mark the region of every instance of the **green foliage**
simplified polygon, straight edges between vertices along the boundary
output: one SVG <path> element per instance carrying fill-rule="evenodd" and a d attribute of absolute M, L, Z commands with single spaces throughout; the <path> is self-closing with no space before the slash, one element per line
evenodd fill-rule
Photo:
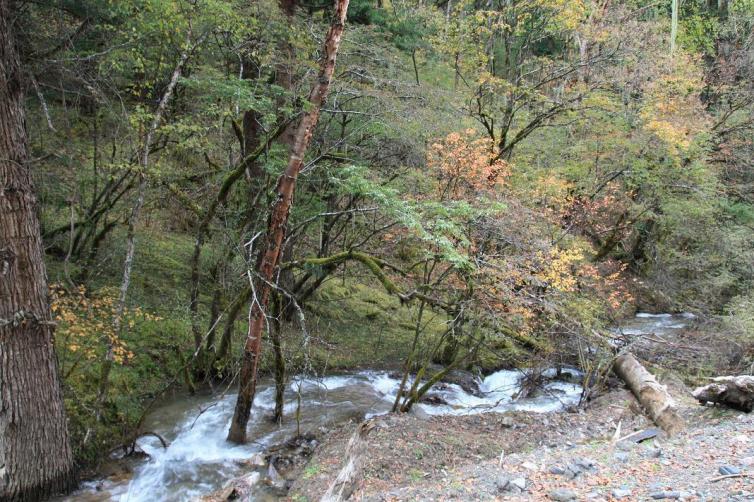
<path fill-rule="evenodd" d="M 754 9 L 751 0 L 732 1 L 726 14 L 703 0 L 682 1 L 677 51 L 667 54 L 670 5 L 638 0 L 617 3 L 529 0 L 432 4 L 411 0 L 383 4 L 353 0 L 332 87 L 297 186 L 283 261 L 292 265 L 281 272 L 280 285 L 296 297 L 306 321 L 306 335 L 298 323 L 298 312 L 282 312 L 283 345 L 290 371 L 402 366 L 410 356 L 416 368 L 427 355 L 471 355 L 464 364 L 490 369 L 553 358 L 599 367 L 600 333 L 632 310 L 639 285 L 670 301 L 661 305 L 720 317 L 720 328 L 747 347 L 751 324 L 754 203 L 750 162 L 752 156 L 751 31 Z M 261 156 L 244 165 L 246 142 L 265 145 L 269 135 L 305 109 L 331 4 L 317 0 L 300 3 L 294 16 L 285 16 L 275 0 L 24 2 L 21 42 L 29 76 L 28 119 L 51 280 L 73 290 L 87 286 L 75 313 L 79 322 L 63 322 L 57 341 L 78 457 L 88 462 L 128 435 L 151 398 L 170 382 L 182 385 L 181 368 L 196 350 L 192 330 L 204 336 L 211 321 L 218 319 L 217 340 L 228 325 L 230 356 L 215 362 L 213 378 L 234 373 L 246 325 L 246 303 L 233 320 L 228 313 L 247 289 L 279 175 L 288 161 L 290 131 L 266 145 Z M 109 312 L 86 317 L 87 305 L 117 290 L 121 280 L 126 230 L 141 174 L 148 180 L 143 219 L 136 227 L 137 251 L 127 305 L 155 317 L 137 318 L 117 338 L 123 351 L 112 373 L 112 392 L 101 423 L 93 415 L 105 340 L 92 326 L 112 326 Z M 139 163 L 146 131 L 181 53 L 191 51 L 174 96 L 154 136 L 148 168 Z M 197 314 L 191 310 L 195 244 L 203 239 L 198 260 Z M 417 351 L 412 351 L 421 301 L 425 301 Z M 197 233 L 208 207 L 215 211 L 200 239 Z M 274 365 L 265 345 L 264 370 Z"/>

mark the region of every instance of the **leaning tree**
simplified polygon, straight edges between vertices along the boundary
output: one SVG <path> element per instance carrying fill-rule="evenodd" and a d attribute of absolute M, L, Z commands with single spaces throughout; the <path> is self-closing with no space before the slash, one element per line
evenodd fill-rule
<path fill-rule="evenodd" d="M 260 252 L 254 278 L 256 285 L 250 309 L 250 322 L 244 349 L 240 378 L 239 392 L 228 436 L 229 441 L 240 443 L 246 442 L 246 429 L 256 389 L 258 369 L 261 356 L 261 340 L 266 320 L 265 314 L 274 284 L 272 284 L 274 273 L 278 266 L 297 179 L 303 165 L 304 157 L 319 117 L 320 109 L 326 98 L 334 71 L 336 59 L 344 28 L 349 0 L 335 0 L 334 13 L 331 24 L 323 44 L 323 52 L 320 70 L 309 96 L 310 109 L 303 117 L 295 134 L 288 165 L 278 180 L 276 190 L 277 197 L 271 209 L 263 246 Z"/>

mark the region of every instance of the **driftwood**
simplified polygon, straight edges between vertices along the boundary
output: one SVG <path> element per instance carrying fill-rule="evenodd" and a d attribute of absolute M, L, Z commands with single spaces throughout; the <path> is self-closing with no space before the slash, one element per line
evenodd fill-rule
<path fill-rule="evenodd" d="M 640 443 L 647 440 L 657 437 L 658 433 L 660 432 L 659 429 L 653 427 L 626 435 L 615 441 L 617 443 L 624 441 L 628 441 L 636 443 Z"/>
<path fill-rule="evenodd" d="M 657 382 L 654 376 L 645 369 L 632 354 L 626 353 L 616 358 L 613 367 L 614 371 L 628 386 L 651 419 L 668 434 L 674 434 L 684 428 L 684 423 L 678 412 L 675 404 L 666 387 Z"/>
<path fill-rule="evenodd" d="M 356 487 L 362 466 L 363 458 L 366 452 L 367 446 L 365 439 L 368 434 L 376 425 L 370 420 L 361 423 L 351 437 L 345 451 L 345 461 L 335 480 L 330 483 L 326 492 L 319 502 L 339 502 L 347 500 L 352 494 Z"/>
<path fill-rule="evenodd" d="M 693 396 L 704 405 L 706 402 L 723 404 L 733 408 L 747 412 L 754 410 L 754 376 L 750 375 L 741 375 L 739 376 L 724 376 L 713 378 L 713 382 L 705 386 L 699 387 L 693 391 Z"/>

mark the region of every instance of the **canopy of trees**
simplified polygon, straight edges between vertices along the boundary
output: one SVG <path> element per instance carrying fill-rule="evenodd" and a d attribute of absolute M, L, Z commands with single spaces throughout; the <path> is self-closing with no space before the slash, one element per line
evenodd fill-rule
<path fill-rule="evenodd" d="M 260 329 L 263 333 L 253 369 L 276 377 L 279 400 L 275 418 L 283 421 L 282 392 L 290 375 L 358 366 L 402 368 L 434 381 L 451 368 L 495 368 L 571 361 L 598 375 L 609 370 L 608 326 L 637 309 L 692 311 L 745 348 L 727 363 L 742 366 L 754 353 L 754 73 L 754 2 L 747 0 L 656 2 L 641 0 L 419 0 L 351 1 L 335 66 L 325 73 L 341 3 L 288 0 L 65 0 L 10 1 L 22 75 L 30 169 L 34 178 L 56 330 L 55 341 L 74 455 L 82 465 L 92 465 L 103 452 L 138 435 L 145 413 L 169 388 L 234 385 Z M 426 388 L 407 388 L 394 410 L 408 410 Z M 280 188 L 293 175 L 295 193 Z"/>

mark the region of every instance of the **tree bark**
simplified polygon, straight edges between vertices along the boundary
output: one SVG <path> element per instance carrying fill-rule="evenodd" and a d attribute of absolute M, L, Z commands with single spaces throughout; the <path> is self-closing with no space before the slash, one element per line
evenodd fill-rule
<path fill-rule="evenodd" d="M 678 413 L 674 402 L 664 386 L 658 383 L 654 376 L 645 369 L 632 354 L 628 353 L 617 357 L 613 366 L 614 372 L 626 383 L 646 412 L 655 423 L 669 434 L 674 434 L 684 428 L 684 422 Z"/>
<path fill-rule="evenodd" d="M 14 39 L 12 21 L 16 15 L 12 0 L 0 0 L 0 499 L 4 501 L 37 500 L 73 488 L 76 482 L 72 452 L 70 447 L 53 339 L 54 325 L 49 307 L 46 272 L 44 263 L 39 223 L 36 214 L 37 201 L 30 171 L 20 61 Z"/>
<path fill-rule="evenodd" d="M 149 165 L 150 147 L 154 135 L 159 127 L 168 104 L 176 87 L 184 66 L 195 46 L 188 43 L 175 67 L 169 83 L 159 103 L 152 121 L 145 135 L 140 161 L 141 171 L 139 175 L 139 181 L 137 198 L 130 215 L 128 223 L 126 256 L 124 261 L 123 274 L 115 315 L 113 321 L 113 329 L 116 336 L 120 336 L 122 320 L 125 311 L 127 296 L 130 285 L 136 242 L 135 235 L 136 229 L 145 200 L 147 184 L 147 170 Z M 102 406 L 106 400 L 109 387 L 109 377 L 114 361 L 114 350 L 113 341 L 107 338 L 107 350 L 102 364 L 97 401 L 97 416 L 99 420 Z"/>
<path fill-rule="evenodd" d="M 303 117 L 296 133 L 295 140 L 288 165 L 278 180 L 276 192 L 277 196 L 270 213 L 265 241 L 256 268 L 256 294 L 252 299 L 249 328 L 245 344 L 241 371 L 239 392 L 233 417 L 229 431 L 228 440 L 237 443 L 246 442 L 246 429 L 256 388 L 258 368 L 261 354 L 261 341 L 265 320 L 265 311 L 268 306 L 274 272 L 278 263 L 298 174 L 303 164 L 303 159 L 319 117 L 320 109 L 326 98 L 334 70 L 336 58 L 344 27 L 349 0 L 336 0 L 334 16 L 323 45 L 324 56 L 318 76 L 309 96 L 310 109 Z"/>
<path fill-rule="evenodd" d="M 723 404 L 736 409 L 744 411 L 748 413 L 754 410 L 754 376 L 750 375 L 741 375 L 737 376 L 724 376 L 713 378 L 713 383 L 697 388 L 693 391 L 693 396 L 703 404 L 708 402 Z"/>
<path fill-rule="evenodd" d="M 284 416 L 284 401 L 286 381 L 286 369 L 285 360 L 282 348 L 282 319 L 284 310 L 281 295 L 276 295 L 275 302 L 275 309 L 270 330 L 274 360 L 275 400 L 275 406 L 273 414 L 273 421 L 279 424 L 282 423 Z"/>

